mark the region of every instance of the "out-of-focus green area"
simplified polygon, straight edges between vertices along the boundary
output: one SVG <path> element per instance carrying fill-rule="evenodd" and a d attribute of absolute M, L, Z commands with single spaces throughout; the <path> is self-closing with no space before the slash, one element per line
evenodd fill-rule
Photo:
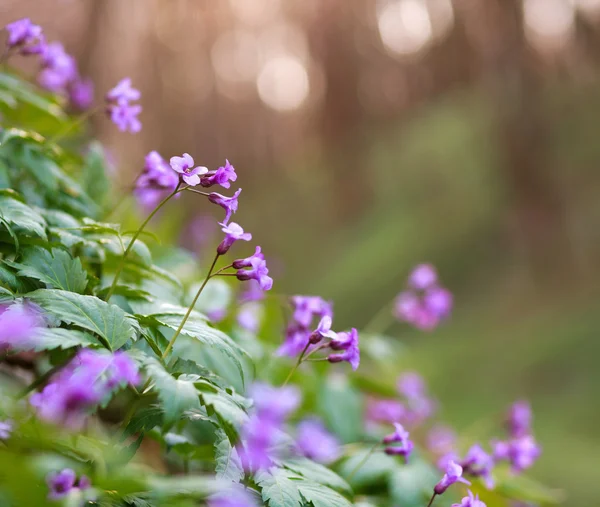
<path fill-rule="evenodd" d="M 462 430 L 487 436 L 487 429 L 514 398 L 529 397 L 535 412 L 535 430 L 545 453 L 531 472 L 548 484 L 566 490 L 569 505 L 597 505 L 595 487 L 600 439 L 595 427 L 600 416 L 596 329 L 600 323 L 600 173 L 599 112 L 600 2 L 577 0 L 488 0 L 478 3 L 455 0 L 353 0 L 180 2 L 139 6 L 132 2 L 70 2 L 69 20 L 56 16 L 57 0 L 40 10 L 36 0 L 18 1 L 6 10 L 7 20 L 35 14 L 78 55 L 82 66 L 97 82 L 98 97 L 126 71 L 143 92 L 143 133 L 127 140 L 101 118 L 94 124 L 123 169 L 115 177 L 127 185 L 142 166 L 144 153 L 157 148 L 166 158 L 188 150 L 200 164 L 215 168 L 227 158 L 236 166 L 242 191 L 237 219 L 264 248 L 280 293 L 316 293 L 335 300 L 336 327 L 363 326 L 402 289 L 410 268 L 422 260 L 436 264 L 445 285 L 455 293 L 455 310 L 451 320 L 431 334 L 396 324 L 387 332 L 408 345 L 406 364 L 424 373 L 443 404 L 442 417 Z M 163 219 L 162 232 L 174 235 L 177 227 L 208 208 L 191 199 Z"/>

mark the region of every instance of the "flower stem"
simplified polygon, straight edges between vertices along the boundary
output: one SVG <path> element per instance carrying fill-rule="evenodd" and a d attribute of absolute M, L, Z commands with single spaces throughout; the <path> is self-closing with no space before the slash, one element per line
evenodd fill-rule
<path fill-rule="evenodd" d="M 194 188 L 187 187 L 186 189 L 190 191 L 191 192 L 202 195 L 207 196 L 211 195 L 210 194 L 206 192 L 201 191 L 193 189 Z"/>
<path fill-rule="evenodd" d="M 181 332 L 191 313 L 196 304 L 199 297 L 206 285 L 211 276 L 213 270 L 220 255 L 221 254 L 217 253 L 202 284 L 199 289 L 195 296 L 186 313 L 174 335 L 173 335 L 161 357 L 163 361 L 167 356 L 171 350 L 177 338 Z"/>
<path fill-rule="evenodd" d="M 347 483 L 348 482 L 352 481 L 351 480 L 358 471 L 367 461 L 370 457 L 375 451 L 380 444 L 380 442 L 377 442 L 367 453 L 364 457 L 354 468 L 346 478 Z"/>
<path fill-rule="evenodd" d="M 219 275 L 225 270 L 230 268 L 234 266 L 231 264 L 230 264 L 226 266 L 221 268 L 215 272 L 215 273 L 211 275 L 213 277 Z M 222 276 L 224 276 L 223 274 Z"/>
<path fill-rule="evenodd" d="M 97 106 L 96 108 L 91 109 L 86 112 L 82 114 L 68 125 L 67 127 L 60 131 L 54 136 L 47 141 L 51 144 L 54 144 L 58 141 L 64 137 L 74 128 L 80 125 L 100 110 L 101 106 Z"/>
<path fill-rule="evenodd" d="M 299 366 L 301 364 L 305 354 L 308 349 L 310 345 L 310 342 L 308 342 L 299 356 L 296 363 L 290 371 L 287 377 L 283 383 L 281 387 L 285 387 Z"/>
<path fill-rule="evenodd" d="M 431 507 L 436 496 L 436 493 L 434 492 L 427 506 L 427 507 Z"/>
<path fill-rule="evenodd" d="M 126 259 L 136 241 L 146 226 L 158 211 L 175 195 L 179 192 L 179 183 L 174 191 L 161 201 L 141 225 L 135 233 L 132 238 L 123 254 L 112 284 L 106 297 L 105 301 L 108 302 L 113 294 L 126 261 Z"/>
<path fill-rule="evenodd" d="M 373 317 L 367 324 L 363 329 L 363 332 L 370 334 L 376 334 L 385 332 L 390 326 L 393 323 L 394 319 L 392 311 L 392 304 L 388 303 L 381 308 Z"/>

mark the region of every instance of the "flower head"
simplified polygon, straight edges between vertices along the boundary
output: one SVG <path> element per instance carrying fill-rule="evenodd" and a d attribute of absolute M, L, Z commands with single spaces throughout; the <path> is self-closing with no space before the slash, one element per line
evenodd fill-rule
<path fill-rule="evenodd" d="M 341 350 L 342 352 L 338 354 L 332 354 L 327 357 L 327 360 L 332 363 L 346 361 L 350 363 L 353 370 L 356 371 L 360 363 L 360 353 L 358 331 L 353 327 L 349 333 L 338 333 L 335 339 L 332 339 L 329 345 L 333 350 Z"/>
<path fill-rule="evenodd" d="M 514 403 L 511 407 L 508 414 L 506 422 L 510 435 L 515 438 L 521 437 L 529 434 L 531 431 L 532 413 L 530 404 L 526 401 L 522 400 Z"/>
<path fill-rule="evenodd" d="M 395 430 L 392 434 L 385 436 L 382 442 L 388 446 L 385 449 L 385 453 L 389 455 L 402 455 L 407 463 L 414 446 L 413 442 L 409 438 L 409 434 L 400 423 L 394 423 Z M 391 446 L 388 444 L 400 444 Z"/>
<path fill-rule="evenodd" d="M 41 27 L 32 23 L 29 18 L 24 18 L 8 24 L 5 27 L 8 33 L 7 46 L 11 48 L 19 47 L 21 54 L 39 54 L 43 52 L 44 48 L 44 38 Z"/>
<path fill-rule="evenodd" d="M 448 488 L 448 487 L 457 482 L 461 482 L 470 486 L 470 482 L 462 477 L 463 472 L 463 468 L 458 464 L 450 459 L 446 466 L 445 473 L 441 480 L 435 485 L 434 490 L 435 494 L 440 495 L 444 493 Z"/>
<path fill-rule="evenodd" d="M 46 479 L 47 484 L 49 489 L 49 493 L 48 497 L 51 499 L 59 499 L 68 495 L 73 488 L 75 488 L 76 474 L 72 469 L 66 468 L 59 472 L 49 474 Z"/>
<path fill-rule="evenodd" d="M 332 322 L 332 318 L 328 315 L 324 315 L 321 319 L 315 331 L 310 334 L 309 339 L 310 343 L 315 344 L 319 342 L 324 338 L 337 339 L 337 333 L 331 330 Z"/>
<path fill-rule="evenodd" d="M 455 432 L 449 426 L 435 425 L 429 432 L 427 438 L 427 446 L 430 451 L 438 455 L 442 455 L 453 451 L 457 442 L 457 437 Z"/>
<path fill-rule="evenodd" d="M 75 59 L 65 51 L 63 45 L 58 42 L 54 42 L 45 46 L 41 54 L 42 66 L 43 68 L 38 77 L 39 84 L 50 91 L 57 92 L 64 91 L 69 83 L 78 77 L 77 65 Z"/>
<path fill-rule="evenodd" d="M 174 191 L 177 186 L 179 179 L 176 173 L 171 168 L 158 152 L 152 151 L 145 156 L 145 164 L 142 173 L 136 181 L 135 194 L 138 199 L 143 206 L 149 208 L 153 208 L 170 193 Z"/>
<path fill-rule="evenodd" d="M 491 474 L 494 464 L 493 458 L 488 453 L 487 454 L 479 444 L 474 444 L 468 451 L 465 457 L 460 463 L 463 468 L 464 472 L 472 476 L 481 477 L 489 488 L 493 487 L 493 480 Z"/>
<path fill-rule="evenodd" d="M 0 421 L 0 440 L 5 440 L 9 438 L 13 430 L 13 425 L 12 421 L 8 420 L 4 420 L 6 421 Z"/>
<path fill-rule="evenodd" d="M 242 190 L 241 188 L 235 192 L 233 196 L 229 197 L 223 195 L 215 192 L 210 193 L 208 197 L 209 201 L 222 207 L 226 211 L 226 215 L 223 223 L 227 223 L 231 217 L 231 215 L 237 211 L 238 207 L 238 198 Z"/>
<path fill-rule="evenodd" d="M 257 507 L 258 505 L 253 497 L 242 487 L 238 485 L 232 485 L 224 491 L 219 492 L 211 496 L 208 500 L 208 507 Z"/>
<path fill-rule="evenodd" d="M 135 101 L 140 99 L 141 95 L 140 91 L 132 87 L 131 82 L 131 78 L 124 78 L 112 89 L 106 94 L 106 98 L 107 102 L 114 103 L 119 103 L 124 102 Z"/>
<path fill-rule="evenodd" d="M 294 307 L 293 319 L 300 325 L 305 328 L 309 328 L 310 327 L 314 317 L 321 318 L 326 315 L 333 318 L 332 306 L 330 302 L 324 300 L 320 297 L 316 296 L 293 296 L 291 300 Z"/>
<path fill-rule="evenodd" d="M 301 454 L 317 462 L 327 464 L 336 460 L 340 454 L 340 445 L 336 437 L 331 434 L 325 427 L 322 422 L 316 419 L 307 419 L 300 422 L 297 427 L 296 445 Z"/>
<path fill-rule="evenodd" d="M 229 249 L 235 241 L 239 240 L 250 241 L 252 237 L 251 233 L 245 233 L 241 226 L 234 222 L 228 224 L 224 223 L 220 223 L 222 230 L 225 234 L 225 238 L 220 244 L 217 249 L 218 255 L 224 255 Z"/>
<path fill-rule="evenodd" d="M 141 129 L 141 123 L 137 117 L 142 112 L 142 106 L 138 104 L 131 105 L 128 103 L 123 102 L 121 103 L 113 104 L 108 107 L 108 111 L 112 122 L 117 126 L 120 131 L 124 132 L 128 131 L 132 133 L 138 133 Z"/>
<path fill-rule="evenodd" d="M 257 246 L 254 255 L 244 259 L 239 259 L 233 262 L 233 267 L 238 270 L 236 275 L 239 281 L 255 280 L 258 282 L 262 290 L 271 290 L 273 283 L 273 279 L 268 276 L 269 271 L 266 266 L 266 262 L 259 246 Z M 252 268 L 250 269 L 241 269 L 243 268 Z"/>
<path fill-rule="evenodd" d="M 236 316 L 236 321 L 239 326 L 255 334 L 259 329 L 263 308 L 260 303 L 253 301 L 241 306 Z"/>
<path fill-rule="evenodd" d="M 90 108 L 93 102 L 94 96 L 94 85 L 91 79 L 85 79 L 77 78 L 69 84 L 67 90 L 69 98 L 69 102 L 72 108 L 78 111 L 84 111 Z"/>
<path fill-rule="evenodd" d="M 42 319 L 37 315 L 25 306 L 20 304 L 13 304 L 9 306 L 0 306 L 0 348 L 12 348 L 22 350 L 35 348 L 38 341 L 37 333 L 39 328 L 43 325 Z"/>
<path fill-rule="evenodd" d="M 533 436 L 526 436 L 513 440 L 510 444 L 509 456 L 510 458 L 511 466 L 514 472 L 518 473 L 531 467 L 541 454 L 541 449 L 537 444 Z"/>
<path fill-rule="evenodd" d="M 398 377 L 397 382 L 397 388 L 400 393 L 410 400 L 422 398 L 422 397 L 426 396 L 426 385 L 422 376 L 415 372 L 407 372 Z"/>
<path fill-rule="evenodd" d="M 250 390 L 251 395 L 257 412 L 263 417 L 278 421 L 283 421 L 294 411 L 295 411 L 300 403 L 301 398 L 300 393 L 294 386 L 288 386 L 280 388 L 276 388 L 264 383 L 255 383 Z"/>
<path fill-rule="evenodd" d="M 399 401 L 392 399 L 369 399 L 367 403 L 366 417 L 368 421 L 384 423 L 393 423 L 403 419 L 406 413 L 406 407 Z"/>
<path fill-rule="evenodd" d="M 301 353 L 308 344 L 310 332 L 304 328 L 296 325 L 292 325 L 287 327 L 284 341 L 277 351 L 277 355 L 284 356 L 294 357 Z"/>
<path fill-rule="evenodd" d="M 409 287 L 416 290 L 424 290 L 432 286 L 437 283 L 437 272 L 434 266 L 430 264 L 420 264 L 413 269 L 409 276 L 408 283 Z"/>
<path fill-rule="evenodd" d="M 200 186 L 206 187 L 210 187 L 217 184 L 227 189 L 231 187 L 230 181 L 237 181 L 237 175 L 233 166 L 232 166 L 227 159 L 225 166 L 220 167 L 215 171 L 211 171 L 201 178 Z"/>
<path fill-rule="evenodd" d="M 180 157 L 175 156 L 170 158 L 170 164 L 173 170 L 180 174 L 184 182 L 191 186 L 197 186 L 200 182 L 200 176 L 208 171 L 207 167 L 201 166 L 194 167 L 194 159 L 187 153 L 185 153 Z"/>
<path fill-rule="evenodd" d="M 444 288 L 438 287 L 434 287 L 426 292 L 423 297 L 423 302 L 427 315 L 432 316 L 439 321 L 449 316 L 451 312 L 453 304 L 453 297 L 450 291 Z"/>
<path fill-rule="evenodd" d="M 474 495 L 469 489 L 468 493 L 468 497 L 463 498 L 460 504 L 452 504 L 452 507 L 486 507 L 486 505 L 480 500 L 478 495 Z"/>

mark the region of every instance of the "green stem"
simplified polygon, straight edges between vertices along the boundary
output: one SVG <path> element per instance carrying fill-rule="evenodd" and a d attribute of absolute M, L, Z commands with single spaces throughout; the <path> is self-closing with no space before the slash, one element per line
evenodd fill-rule
<path fill-rule="evenodd" d="M 187 187 L 187 190 L 194 193 L 206 196 L 208 197 L 211 194 L 209 193 L 205 192 L 193 189 L 194 188 Z"/>
<path fill-rule="evenodd" d="M 178 184 L 174 191 L 161 201 L 141 225 L 133 236 L 126 249 L 119 265 L 111 286 L 105 300 L 107 302 L 109 301 L 115 290 L 122 271 L 125 265 L 126 259 L 136 241 L 146 226 L 158 211 L 175 195 L 180 191 Z"/>
<path fill-rule="evenodd" d="M 100 110 L 101 106 L 97 106 L 96 108 L 91 109 L 83 114 L 80 115 L 76 120 L 71 122 L 67 127 L 60 131 L 53 137 L 48 140 L 49 144 L 54 144 L 61 139 L 67 134 L 74 128 L 80 125 L 87 120 L 94 114 Z"/>
<path fill-rule="evenodd" d="M 370 334 L 376 334 L 385 332 L 390 326 L 394 321 L 394 317 L 392 312 L 392 308 L 393 302 L 385 305 L 379 310 L 367 324 L 363 329 L 363 332 Z"/>
<path fill-rule="evenodd" d="M 299 356 L 296 363 L 290 371 L 287 377 L 283 383 L 281 387 L 285 387 L 299 366 L 301 364 L 305 354 L 310 345 L 310 342 L 308 342 L 303 350 Z"/>
<path fill-rule="evenodd" d="M 211 277 L 213 277 L 219 275 L 225 270 L 234 267 L 232 266 L 234 265 L 230 264 L 226 266 L 221 268 L 211 275 Z"/>
<path fill-rule="evenodd" d="M 169 342 L 166 348 L 161 357 L 163 361 L 167 356 L 171 350 L 177 338 L 181 332 L 192 311 L 194 308 L 199 297 L 206 285 L 208 281 L 220 255 L 221 254 L 217 253 L 203 282 L 195 296 L 186 313 L 178 328 L 173 336 Z"/>
<path fill-rule="evenodd" d="M 380 445 L 380 442 L 377 442 L 369 451 L 364 457 L 355 467 L 346 478 L 347 483 L 348 482 L 352 481 L 351 480 L 358 471 L 367 461 L 370 457 Z"/>
<path fill-rule="evenodd" d="M 434 492 L 427 506 L 427 507 L 431 507 L 436 496 L 436 493 Z"/>

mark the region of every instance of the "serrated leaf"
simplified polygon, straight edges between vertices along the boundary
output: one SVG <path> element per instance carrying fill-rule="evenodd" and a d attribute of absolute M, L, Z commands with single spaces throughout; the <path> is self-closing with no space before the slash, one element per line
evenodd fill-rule
<path fill-rule="evenodd" d="M 145 407 L 135 412 L 135 413 L 124 430 L 122 438 L 126 438 L 140 432 L 143 433 L 149 431 L 155 427 L 161 425 L 163 421 L 163 408 L 156 406 L 148 406 L 150 407 Z"/>
<path fill-rule="evenodd" d="M 18 275 L 38 280 L 46 284 L 51 288 L 62 289 L 68 291 L 80 293 L 84 291 L 87 285 L 87 274 L 83 269 L 80 259 L 73 259 L 67 251 L 58 249 L 52 249 L 52 251 L 37 247 L 32 247 L 23 251 L 21 259 L 18 263 L 14 262 L 9 264 L 18 270 Z"/>
<path fill-rule="evenodd" d="M 53 314 L 63 322 L 77 326 L 99 335 L 103 340 L 104 345 L 113 350 L 117 350 L 131 340 L 136 339 L 140 329 L 137 321 L 125 313 L 122 309 L 115 305 L 107 303 L 94 296 L 87 296 L 56 289 L 41 289 L 25 295 L 47 311 Z"/>
<path fill-rule="evenodd" d="M 65 349 L 78 346 L 96 346 L 101 345 L 98 340 L 91 335 L 85 332 L 77 330 L 60 328 L 42 328 L 37 331 L 34 350 L 39 351 L 46 350 L 50 350 L 58 348 Z"/>
<path fill-rule="evenodd" d="M 371 448 L 365 447 L 343 462 L 339 470 L 342 477 L 346 477 L 348 481 L 353 487 L 355 491 L 367 487 L 385 487 L 389 476 L 395 471 L 398 465 L 394 458 L 385 454 L 381 451 L 371 452 Z"/>
<path fill-rule="evenodd" d="M 409 464 L 397 466 L 393 472 L 389 475 L 389 487 L 390 496 L 396 504 L 411 507 L 420 507 L 426 503 L 431 496 L 434 486 L 439 478 L 430 465 L 419 459 L 413 459 Z"/>
<path fill-rule="evenodd" d="M 359 441 L 363 431 L 363 413 L 362 400 L 360 395 L 351 385 L 347 377 L 341 375 L 333 374 L 328 376 L 323 386 L 319 389 L 317 401 L 320 413 L 330 429 L 336 432 L 343 442 L 347 443 Z"/>
<path fill-rule="evenodd" d="M 343 507 L 352 505 L 347 499 L 335 491 L 316 482 L 304 478 L 288 470 L 272 467 L 268 472 L 262 471 L 256 475 L 256 481 L 262 489 L 262 498 L 271 507 L 296 507 L 310 501 L 315 507 Z"/>
<path fill-rule="evenodd" d="M 345 496 L 352 496 L 352 489 L 346 481 L 330 469 L 325 466 L 303 457 L 294 457 L 278 463 L 283 467 L 307 479 L 312 480 L 326 486 L 339 492 Z"/>
<path fill-rule="evenodd" d="M 241 461 L 236 449 L 232 445 L 226 433 L 222 430 L 215 431 L 215 470 L 217 478 L 237 483 L 244 477 L 244 472 Z"/>
<path fill-rule="evenodd" d="M 15 232 L 26 235 L 34 236 L 46 239 L 46 234 L 45 230 L 46 224 L 42 216 L 21 201 L 18 196 L 14 191 L 8 189 L 4 189 L 0 191 L 0 218 L 7 222 Z"/>
<path fill-rule="evenodd" d="M 144 356 L 143 363 L 148 375 L 152 379 L 164 412 L 164 419 L 166 423 L 171 423 L 176 422 L 185 411 L 200 408 L 200 404 L 199 395 L 194 384 L 194 379 L 182 378 L 184 379 L 175 378 L 168 372 L 164 368 L 157 360 L 149 356 Z"/>

